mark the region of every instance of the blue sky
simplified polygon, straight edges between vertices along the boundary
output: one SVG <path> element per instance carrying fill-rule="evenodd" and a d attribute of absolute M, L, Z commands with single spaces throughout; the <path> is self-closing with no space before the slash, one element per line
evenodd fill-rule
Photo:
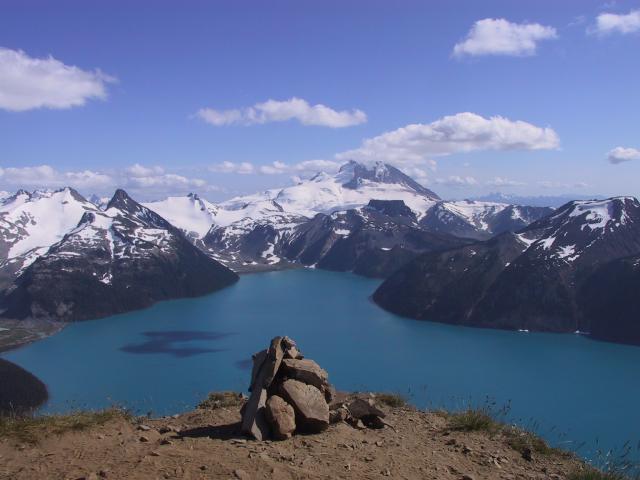
<path fill-rule="evenodd" d="M 319 165 L 331 169 L 347 158 L 395 163 L 446 197 L 465 197 L 493 191 L 521 194 L 640 195 L 640 94 L 640 1 L 555 1 L 321 1 L 137 2 L 4 0 L 0 14 L 0 187 L 10 190 L 71 184 L 84 193 L 107 194 L 120 185 L 145 199 L 196 191 L 214 200 L 253 190 L 290 184 L 292 177 L 307 176 Z"/>

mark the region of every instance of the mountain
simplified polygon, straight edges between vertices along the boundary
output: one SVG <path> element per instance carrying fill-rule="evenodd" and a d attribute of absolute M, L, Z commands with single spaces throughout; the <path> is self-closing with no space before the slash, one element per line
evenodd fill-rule
<path fill-rule="evenodd" d="M 154 212 L 134 201 L 122 190 L 117 190 L 104 211 L 95 209 L 84 213 L 75 227 L 24 270 L 7 292 L 3 302 L 5 309 L 3 316 L 10 318 L 49 318 L 65 321 L 71 321 L 102 317 L 145 307 L 160 300 L 203 295 L 237 282 L 237 275 L 206 255 L 189 241 L 181 231 Z"/>
<path fill-rule="evenodd" d="M 584 305 L 585 322 L 589 327 L 589 331 L 593 337 L 603 340 L 621 343 L 640 343 L 640 303 L 637 296 L 640 291 L 640 254 L 612 261 L 596 268 L 593 274 L 589 276 L 580 292 L 580 303 Z"/>
<path fill-rule="evenodd" d="M 200 197 L 197 194 L 191 193 L 183 197 L 169 197 L 164 200 L 146 203 L 143 203 L 143 205 L 159 214 L 175 226 L 183 230 L 188 237 L 198 239 L 204 237 L 216 220 L 218 209 L 215 205 Z"/>
<path fill-rule="evenodd" d="M 374 294 L 374 300 L 384 308 L 406 316 L 449 323 L 498 328 L 563 332 L 590 332 L 594 338 L 620 338 L 614 331 L 637 332 L 633 314 L 636 308 L 628 289 L 636 282 L 635 256 L 640 254 L 640 203 L 633 197 L 618 197 L 605 200 L 571 202 L 516 233 L 505 233 L 489 240 L 439 253 L 431 253 L 421 256 L 388 278 Z M 607 309 L 616 312 L 621 326 L 614 328 L 614 322 L 609 320 Z M 628 283 L 613 282 L 617 271 Z M 640 344 L 640 335 L 627 337 L 627 341 Z"/>
<path fill-rule="evenodd" d="M 52 245 L 62 239 L 66 233 L 76 226 L 85 213 L 98 211 L 97 207 L 85 199 L 76 191 L 68 187 L 54 191 L 40 191 L 28 192 L 21 190 L 0 200 L 0 273 L 5 281 L 29 265 Z"/>
<path fill-rule="evenodd" d="M 396 223 L 397 217 L 372 216 L 370 206 L 372 201 L 401 202 L 405 209 L 413 215 L 413 223 L 410 227 L 401 222 L 396 226 L 403 231 L 411 230 L 414 237 L 419 230 L 422 238 L 434 233 L 424 244 L 449 242 L 450 246 L 461 245 L 452 236 L 475 239 L 486 239 L 497 233 L 516 230 L 549 213 L 550 209 L 517 206 L 499 203 L 464 201 L 456 202 L 442 201 L 437 194 L 424 187 L 393 166 L 381 163 L 370 166 L 351 161 L 344 164 L 335 175 L 320 173 L 295 185 L 231 199 L 216 205 L 206 203 L 193 194 L 145 204 L 185 231 L 193 242 L 214 258 L 237 271 L 250 271 L 285 267 L 292 263 L 317 264 L 318 269 L 330 265 L 329 257 L 326 261 L 309 254 L 313 247 L 304 239 L 325 236 L 331 245 L 340 237 L 339 246 L 347 245 L 345 236 L 331 236 L 332 224 L 343 217 L 349 222 L 361 223 L 363 208 L 367 211 L 369 225 L 382 221 L 376 228 L 383 229 L 383 223 Z M 430 251 L 431 247 L 423 248 L 413 244 L 394 250 L 394 256 L 379 248 L 393 248 L 411 240 L 403 233 L 398 233 L 398 237 L 392 237 L 396 243 L 375 241 L 366 248 L 375 253 L 366 256 L 374 265 L 370 271 L 387 272 L 389 267 L 381 265 L 401 258 L 406 261 L 420 251 Z M 350 265 L 357 271 L 364 271 L 365 257 L 361 257 L 360 266 Z M 333 264 L 331 268 L 350 269 L 347 262 L 339 262 L 340 266 Z M 350 236 L 350 242 L 361 242 Z M 371 242 L 372 235 L 367 234 L 367 241 Z M 204 234 L 208 224 L 211 228 Z"/>
<path fill-rule="evenodd" d="M 396 168 L 382 163 L 369 167 L 352 161 L 347 163 L 334 175 L 320 173 L 295 185 L 231 199 L 217 205 L 211 229 L 196 243 L 212 256 L 237 271 L 271 269 L 290 264 L 292 260 L 284 255 L 283 248 L 295 230 L 319 214 L 328 215 L 334 212 L 364 207 L 372 200 L 402 200 L 419 217 L 440 199 L 437 195 L 419 184 Z M 162 212 L 162 206 L 157 203 L 148 203 L 148 207 Z M 174 223 L 180 227 L 183 222 L 174 218 Z"/>
<path fill-rule="evenodd" d="M 483 240 L 500 233 L 519 230 L 530 223 L 551 213 L 553 209 L 546 207 L 535 207 L 512 205 L 501 203 L 464 200 L 465 201 L 448 201 L 438 202 L 426 212 L 420 223 L 427 231 L 445 233 L 461 237 Z"/>
<path fill-rule="evenodd" d="M 539 207 L 546 207 L 557 208 L 569 202 L 577 199 L 602 198 L 601 195 L 568 194 L 560 195 L 528 196 L 500 193 L 502 192 L 494 192 L 489 194 L 471 198 L 472 201 L 488 202 L 503 203 L 517 205 L 525 205 Z"/>
<path fill-rule="evenodd" d="M 450 235 L 427 232 L 421 229 L 417 221 L 416 214 L 400 200 L 371 200 L 367 206 L 329 214 L 318 214 L 311 220 L 297 227 L 281 248 L 282 253 L 287 259 L 296 261 L 305 265 L 324 269 L 342 271 L 352 271 L 358 274 L 375 277 L 386 277 L 422 252 L 437 251 L 465 244 L 469 242 Z"/>

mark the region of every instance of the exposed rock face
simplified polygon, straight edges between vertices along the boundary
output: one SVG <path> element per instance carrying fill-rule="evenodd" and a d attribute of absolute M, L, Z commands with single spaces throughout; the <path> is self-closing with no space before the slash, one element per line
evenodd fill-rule
<path fill-rule="evenodd" d="M 640 329 L 637 320 L 638 257 L 640 259 L 640 203 L 633 197 L 618 197 L 605 200 L 572 202 L 516 233 L 504 233 L 488 241 L 419 257 L 387 279 L 373 295 L 376 303 L 396 313 L 415 318 L 457 324 L 518 330 L 590 333 L 593 338 L 629 343 L 640 343 Z"/>
<path fill-rule="evenodd" d="M 242 432 L 258 440 L 263 440 L 270 437 L 280 440 L 286 439 L 296 432 L 305 433 L 316 433 L 325 430 L 330 424 L 345 421 L 359 427 L 381 428 L 385 426 L 381 418 L 386 415 L 370 401 L 351 398 L 349 402 L 333 402 L 336 395 L 335 390 L 328 380 L 328 374 L 315 361 L 303 358 L 295 342 L 288 337 L 275 337 L 271 342 L 269 348 L 253 355 L 253 367 L 250 386 L 251 396 L 242 409 Z"/>
<path fill-rule="evenodd" d="M 427 231 L 453 235 L 460 237 L 481 240 L 485 240 L 500 233 L 517 231 L 553 212 L 553 208 L 545 207 L 536 207 L 516 205 L 509 205 L 502 203 L 463 200 L 461 201 L 445 201 L 439 202 L 426 212 L 420 221 L 420 226 Z"/>
<path fill-rule="evenodd" d="M 329 424 L 329 408 L 324 396 L 320 390 L 314 386 L 292 379 L 288 379 L 282 383 L 280 388 L 282 395 L 293 407 L 296 413 L 296 423 L 300 431 L 311 433 L 316 433 L 326 429 Z"/>
<path fill-rule="evenodd" d="M 297 227 L 282 247 L 283 254 L 290 260 L 307 265 L 315 265 L 319 268 L 337 271 L 349 271 L 371 277 L 385 277 L 392 273 L 410 260 L 425 252 L 439 251 L 471 243 L 470 241 L 449 235 L 425 231 L 419 224 L 414 213 L 401 201 L 372 200 L 366 207 L 328 214 L 319 214 L 307 222 Z"/>
<path fill-rule="evenodd" d="M 271 426 L 273 437 L 278 440 L 283 440 L 291 437 L 296 428 L 295 413 L 294 408 L 281 397 L 277 395 L 272 395 L 268 400 L 266 406 L 266 411 L 267 419 Z"/>

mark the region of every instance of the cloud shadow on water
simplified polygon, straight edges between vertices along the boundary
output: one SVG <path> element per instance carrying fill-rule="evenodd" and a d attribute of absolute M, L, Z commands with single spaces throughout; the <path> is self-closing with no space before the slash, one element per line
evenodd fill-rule
<path fill-rule="evenodd" d="M 190 330 L 182 331 L 149 331 L 141 333 L 148 339 L 145 342 L 136 344 L 129 344 L 120 348 L 121 351 L 134 354 L 154 354 L 163 353 L 182 358 L 208 353 L 213 353 L 226 350 L 226 349 L 184 345 L 184 343 L 193 342 L 206 342 L 219 341 L 234 334 L 230 333 Z"/>

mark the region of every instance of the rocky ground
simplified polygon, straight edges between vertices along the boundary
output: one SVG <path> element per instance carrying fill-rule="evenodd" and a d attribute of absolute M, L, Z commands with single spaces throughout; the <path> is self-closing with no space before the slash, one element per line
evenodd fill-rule
<path fill-rule="evenodd" d="M 99 422 L 85 422 L 75 419 L 61 427 L 57 424 L 9 425 L 0 423 L 0 479 L 174 479 L 369 479 L 374 478 L 466 480 L 497 479 L 565 479 L 586 467 L 571 455 L 546 447 L 528 435 L 518 436 L 505 427 L 474 417 L 460 417 L 437 412 L 423 412 L 384 397 L 375 397 L 374 401 L 386 414 L 385 421 L 390 425 L 380 429 L 358 429 L 344 422 L 333 424 L 322 433 L 311 435 L 296 435 L 284 441 L 251 441 L 241 434 L 240 407 L 244 400 L 233 402 L 215 400 L 189 413 L 158 419 L 134 419 L 120 414 L 103 416 Z"/>
<path fill-rule="evenodd" d="M 33 342 L 54 334 L 58 332 L 64 328 L 66 324 L 62 322 L 39 320 L 16 320 L 0 318 L 0 352 L 7 351 L 25 344 Z"/>

